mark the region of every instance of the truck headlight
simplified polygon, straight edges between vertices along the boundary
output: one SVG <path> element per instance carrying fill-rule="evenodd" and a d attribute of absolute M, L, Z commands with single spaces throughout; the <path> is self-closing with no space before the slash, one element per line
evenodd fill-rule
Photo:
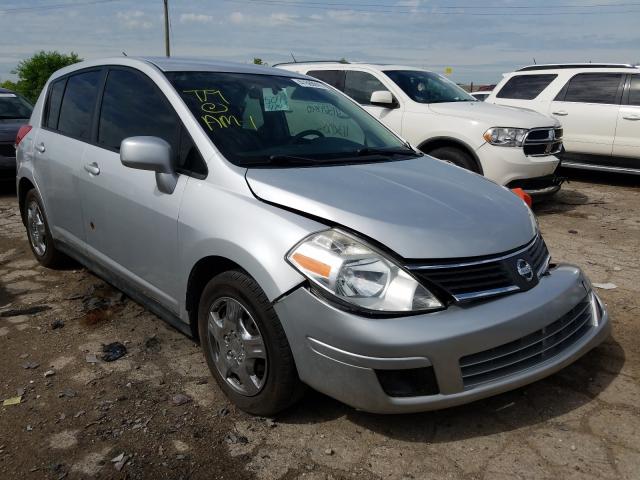
<path fill-rule="evenodd" d="M 333 229 L 310 235 L 295 246 L 285 257 L 291 264 L 316 286 L 340 300 L 362 309 L 378 312 L 413 312 L 440 309 L 445 306 L 427 289 L 393 260 L 346 233 Z"/>
<path fill-rule="evenodd" d="M 524 140 L 529 129 L 498 127 L 494 127 L 489 129 L 484 133 L 483 137 L 485 141 L 493 145 L 500 146 L 519 147 L 523 146 Z"/>

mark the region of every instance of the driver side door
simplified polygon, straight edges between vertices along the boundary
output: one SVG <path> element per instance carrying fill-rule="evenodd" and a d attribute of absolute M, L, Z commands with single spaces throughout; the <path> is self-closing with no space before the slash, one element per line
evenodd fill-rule
<path fill-rule="evenodd" d="M 390 89 L 382 83 L 382 81 L 369 72 L 354 70 L 347 70 L 346 73 L 344 87 L 344 93 L 354 99 L 366 110 L 390 129 L 401 135 L 402 133 L 402 121 L 403 119 L 402 108 L 392 108 L 376 105 L 372 105 L 370 101 L 371 95 L 374 91 L 389 91 Z"/>
<path fill-rule="evenodd" d="M 129 137 L 146 135 L 162 138 L 171 145 L 174 156 L 180 151 L 181 122 L 168 101 L 153 81 L 141 72 L 129 68 L 113 67 L 108 70 L 96 123 L 95 141 L 85 149 L 82 160 L 80 191 L 82 200 L 85 234 L 91 255 L 110 271 L 165 307 L 177 312 L 179 301 L 178 283 L 174 277 L 179 270 L 177 266 L 178 218 L 181 199 L 188 177 L 180 174 L 175 190 L 169 194 L 159 191 L 153 172 L 125 167 L 121 162 L 119 151 L 122 140 Z"/>

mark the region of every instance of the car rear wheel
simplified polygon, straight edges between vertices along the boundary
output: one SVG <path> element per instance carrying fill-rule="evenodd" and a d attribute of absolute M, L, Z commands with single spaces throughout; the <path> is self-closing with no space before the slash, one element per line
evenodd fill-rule
<path fill-rule="evenodd" d="M 428 152 L 428 155 L 474 172 L 479 173 L 478 167 L 469 154 L 458 148 L 454 147 L 440 147 Z"/>
<path fill-rule="evenodd" d="M 198 316 L 199 336 L 206 360 L 215 379 L 228 398 L 241 409 L 251 414 L 267 416 L 273 415 L 285 409 L 299 399 L 303 390 L 285 333 L 275 312 L 263 291 L 253 279 L 242 271 L 228 271 L 213 278 L 205 287 L 200 300 Z"/>
<path fill-rule="evenodd" d="M 40 197 L 35 189 L 32 189 L 26 193 L 23 213 L 30 247 L 35 257 L 41 265 L 50 268 L 55 268 L 63 266 L 69 262 L 69 258 L 57 249 L 53 240 Z"/>

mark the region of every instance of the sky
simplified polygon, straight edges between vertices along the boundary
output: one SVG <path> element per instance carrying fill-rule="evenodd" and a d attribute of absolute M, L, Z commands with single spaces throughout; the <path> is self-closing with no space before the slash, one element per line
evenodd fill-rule
<path fill-rule="evenodd" d="M 350 61 L 389 63 L 424 67 L 440 73 L 452 67 L 451 80 L 462 83 L 496 83 L 504 72 L 533 63 L 586 62 L 640 63 L 640 0 L 537 0 L 453 0 L 169 0 L 172 56 L 206 57 L 247 63 L 258 57 L 269 64 L 290 61 L 292 53 L 298 61 L 345 58 Z M 164 55 L 163 0 L 0 0 L 0 80 L 16 78 L 10 73 L 19 61 L 41 50 L 57 50 L 64 53 L 75 52 L 85 59 L 123 55 Z"/>

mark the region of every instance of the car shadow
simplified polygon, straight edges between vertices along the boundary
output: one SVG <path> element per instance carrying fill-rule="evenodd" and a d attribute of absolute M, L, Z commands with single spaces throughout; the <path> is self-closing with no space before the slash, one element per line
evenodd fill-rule
<path fill-rule="evenodd" d="M 15 196 L 17 192 L 16 189 L 16 181 L 15 176 L 11 176 L 5 175 L 7 176 L 0 176 L 0 197 L 8 197 Z"/>
<path fill-rule="evenodd" d="M 547 378 L 518 389 L 464 405 L 443 410 L 415 414 L 383 415 L 361 412 L 319 393 L 310 391 L 301 402 L 277 418 L 280 423 L 295 424 L 324 423 L 343 417 L 359 426 L 397 440 L 420 443 L 439 443 L 503 433 L 529 426 L 551 421 L 560 428 L 580 416 L 581 412 L 598 406 L 593 400 L 613 381 L 624 365 L 625 355 L 620 345 L 611 337 L 606 342 L 563 370 Z"/>

